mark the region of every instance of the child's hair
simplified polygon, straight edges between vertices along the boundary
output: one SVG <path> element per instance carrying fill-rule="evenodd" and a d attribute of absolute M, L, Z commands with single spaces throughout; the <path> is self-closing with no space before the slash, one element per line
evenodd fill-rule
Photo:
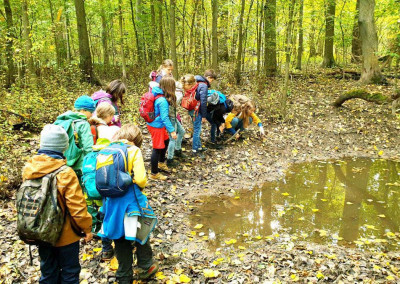
<path fill-rule="evenodd" d="M 173 67 L 173 61 L 170 59 L 165 59 L 158 69 L 157 72 L 158 73 L 160 73 L 163 68 L 172 67 Z"/>
<path fill-rule="evenodd" d="M 108 117 L 116 115 L 115 114 L 115 108 L 110 104 L 106 102 L 103 102 L 99 104 L 96 109 L 96 113 L 97 117 L 103 119 L 103 120 Z"/>
<path fill-rule="evenodd" d="M 187 74 L 183 76 L 180 81 L 181 81 L 182 85 L 188 84 L 191 85 L 195 84 L 196 82 L 195 76 L 191 74 Z"/>
<path fill-rule="evenodd" d="M 176 84 L 175 79 L 171 76 L 165 76 L 161 79 L 160 83 L 160 87 L 163 91 L 166 99 L 171 106 L 176 107 L 176 97 L 175 93 L 176 89 Z"/>
<path fill-rule="evenodd" d="M 251 101 L 248 101 L 242 106 L 241 111 L 243 120 L 243 124 L 244 128 L 247 128 L 249 125 L 249 119 L 251 115 L 255 110 L 256 108 L 255 104 Z"/>
<path fill-rule="evenodd" d="M 120 100 L 121 104 L 124 104 L 123 100 L 123 96 L 126 92 L 126 87 L 124 83 L 120 80 L 118 79 L 111 82 L 110 82 L 106 88 L 106 92 L 111 95 L 112 95 L 111 101 L 115 103 L 119 100 Z"/>
<path fill-rule="evenodd" d="M 114 134 L 112 141 L 113 140 L 114 141 L 125 139 L 129 141 L 130 142 L 134 143 L 134 145 L 140 148 L 142 144 L 143 140 L 143 138 L 142 133 L 140 129 L 136 124 L 132 123 L 124 125 Z"/>
<path fill-rule="evenodd" d="M 204 76 L 204 77 L 208 78 L 207 77 L 214 79 L 218 78 L 217 77 L 217 76 L 214 70 L 213 69 L 209 69 L 205 71 Z"/>

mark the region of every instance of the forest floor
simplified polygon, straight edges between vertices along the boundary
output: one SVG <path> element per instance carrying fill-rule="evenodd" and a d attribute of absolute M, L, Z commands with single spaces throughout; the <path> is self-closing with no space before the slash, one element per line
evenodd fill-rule
<path fill-rule="evenodd" d="M 342 108 L 335 109 L 330 105 L 340 94 L 355 87 L 356 81 L 348 80 L 339 80 L 322 75 L 317 75 L 312 78 L 301 77 L 293 78 L 289 100 L 287 120 L 282 122 L 274 118 L 270 95 L 279 93 L 276 82 L 267 82 L 261 94 L 254 93 L 247 86 L 240 89 L 231 88 L 228 94 L 241 93 L 253 97 L 259 107 L 258 113 L 263 122 L 266 132 L 264 139 L 257 138 L 257 129 L 249 129 L 245 140 L 234 141 L 220 150 L 208 149 L 205 161 L 189 159 L 177 167 L 166 182 L 150 182 L 146 190 L 150 203 L 160 220 L 151 240 L 156 259 L 160 262 L 160 272 L 154 282 L 182 283 L 190 281 L 194 283 L 279 283 L 292 282 L 377 283 L 400 282 L 400 251 L 384 252 L 341 247 L 337 245 L 319 245 L 307 242 L 296 242 L 291 247 L 283 238 L 262 236 L 251 240 L 244 247 L 227 240 L 226 245 L 217 249 L 208 245 L 209 241 L 199 225 L 191 224 L 189 217 L 197 204 L 202 203 L 204 196 L 229 195 L 233 198 L 239 189 L 250 189 L 265 182 L 281 178 L 288 167 L 294 163 L 316 160 L 336 159 L 346 157 L 367 157 L 400 160 L 398 148 L 400 142 L 399 121 L 392 113 L 389 105 L 377 105 L 358 100 L 347 101 Z M 0 245 L 1 249 L 0 272 L 0 283 L 36 283 L 40 274 L 37 250 L 33 249 L 34 265 L 30 266 L 27 246 L 19 240 L 16 234 L 16 211 L 13 199 L 1 201 L 0 218 Z M 107 283 L 115 281 L 115 262 L 100 263 L 100 241 L 94 241 L 81 247 L 82 283 Z M 38 137 L 34 136 L 28 140 L 15 139 L 16 148 L 23 143 L 32 148 L 38 147 Z M 368 86 L 368 90 L 391 94 L 393 86 Z M 142 153 L 147 161 L 150 156 L 150 139 L 147 133 Z M 190 144 L 183 145 L 189 155 Z M 204 141 L 209 135 L 203 134 Z"/>

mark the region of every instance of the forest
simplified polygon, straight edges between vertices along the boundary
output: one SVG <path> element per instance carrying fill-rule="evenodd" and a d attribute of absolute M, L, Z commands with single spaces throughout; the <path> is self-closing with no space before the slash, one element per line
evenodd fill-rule
<path fill-rule="evenodd" d="M 216 149 L 207 149 L 203 161 L 191 156 L 193 124 L 185 109 L 178 107 L 187 136 L 183 139 L 181 151 L 189 156 L 169 172 L 165 181 L 149 180 L 144 192 L 159 221 L 149 240 L 160 268 L 151 281 L 155 283 L 286 283 L 290 282 L 325 283 L 398 283 L 400 278 L 399 168 L 400 70 L 400 0 L 395 0 L 124 0 L 0 0 L 0 243 L 2 257 L 0 261 L 0 283 L 37 283 L 41 277 L 39 251 L 34 245 L 30 258 L 28 247 L 18 236 L 16 194 L 23 181 L 21 173 L 25 164 L 40 149 L 40 133 L 44 126 L 55 121 L 60 114 L 73 109 L 75 100 L 82 95 L 91 95 L 118 78 L 127 86 L 119 114 L 122 124 L 135 123 L 143 133 L 142 155 L 149 175 L 152 156 L 152 136 L 139 112 L 139 103 L 143 94 L 149 90 L 149 74 L 169 58 L 173 63 L 172 76 L 178 81 L 186 74 L 203 75 L 206 70 L 214 70 L 217 76 L 208 88 L 222 92 L 228 99 L 240 94 L 250 98 L 265 129 L 264 136 L 252 124 L 239 139 L 227 139 Z M 103 262 L 101 241 L 96 239 L 80 246 L 80 283 L 113 283 L 119 281 L 117 257 Z M 213 126 L 204 121 L 200 142 L 208 146 Z"/>

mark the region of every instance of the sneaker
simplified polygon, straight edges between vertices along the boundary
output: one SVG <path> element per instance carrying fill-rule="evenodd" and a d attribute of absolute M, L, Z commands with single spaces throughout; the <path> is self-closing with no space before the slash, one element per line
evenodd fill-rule
<path fill-rule="evenodd" d="M 209 142 L 206 144 L 210 147 L 208 148 L 215 149 L 219 150 L 223 148 L 222 145 L 218 144 L 215 142 Z"/>
<path fill-rule="evenodd" d="M 168 169 L 168 165 L 164 162 L 164 163 L 159 162 L 158 165 L 159 169 L 165 172 L 169 173 L 171 172 L 169 168 Z"/>
<path fill-rule="evenodd" d="M 205 159 L 205 158 L 204 154 L 200 151 L 193 151 L 192 149 L 192 157 L 196 158 Z"/>
<path fill-rule="evenodd" d="M 167 159 L 167 163 L 166 164 L 169 169 L 170 167 L 173 168 L 179 165 L 178 164 L 174 159 Z"/>
<path fill-rule="evenodd" d="M 204 147 L 202 147 L 198 149 L 198 152 L 204 152 L 208 150 L 208 148 Z"/>
<path fill-rule="evenodd" d="M 158 271 L 159 270 L 159 266 L 157 261 L 154 261 L 154 262 L 147 270 L 143 269 L 139 269 L 138 274 L 138 279 L 141 280 L 145 280 L 149 279 L 155 275 Z"/>
<path fill-rule="evenodd" d="M 175 150 L 175 156 L 178 158 L 182 159 L 186 159 L 187 157 L 185 154 L 184 155 L 182 150 Z"/>
<path fill-rule="evenodd" d="M 155 180 L 161 180 L 163 181 L 167 179 L 167 176 L 162 175 L 161 173 L 153 174 L 151 173 L 149 176 L 150 179 Z"/>
<path fill-rule="evenodd" d="M 102 251 L 102 253 L 101 260 L 104 261 L 108 261 L 112 259 L 114 255 L 114 250 L 109 250 L 111 251 Z"/>

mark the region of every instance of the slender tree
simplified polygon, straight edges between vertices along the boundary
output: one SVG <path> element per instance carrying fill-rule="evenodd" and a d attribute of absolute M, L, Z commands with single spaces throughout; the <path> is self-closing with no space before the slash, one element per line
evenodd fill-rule
<path fill-rule="evenodd" d="M 303 45 L 303 14 L 304 4 L 304 0 L 300 0 L 300 4 L 299 23 L 299 30 L 298 47 L 297 60 L 296 69 L 302 70 L 302 63 Z"/>
<path fill-rule="evenodd" d="M 377 53 L 378 49 L 378 39 L 375 24 L 374 18 L 375 0 L 360 0 L 359 22 L 362 50 L 362 70 L 361 75 L 360 82 L 364 84 L 375 83 L 381 83 L 385 81 L 380 69 Z"/>
<path fill-rule="evenodd" d="M 323 67 L 330 68 L 334 66 L 335 64 L 333 49 L 334 47 L 334 35 L 335 17 L 335 13 L 336 5 L 335 0 L 327 0 L 326 9 L 326 16 L 325 20 L 326 24 L 325 29 L 325 40 L 324 59 L 322 65 Z"/>
<path fill-rule="evenodd" d="M 102 31 L 101 35 L 102 39 L 103 57 L 103 63 L 105 68 L 107 69 L 109 65 L 109 59 L 108 40 L 107 23 L 107 19 L 106 17 L 104 0 L 100 0 L 100 14 L 102 26 Z"/>
<path fill-rule="evenodd" d="M 137 28 L 136 21 L 134 13 L 133 1 L 131 0 L 130 0 L 131 16 L 132 23 L 135 35 L 136 44 L 137 52 L 137 61 L 140 62 L 141 56 L 141 51 L 139 41 L 139 37 Z"/>
<path fill-rule="evenodd" d="M 14 32 L 13 21 L 13 16 L 11 6 L 9 0 L 4 0 L 5 13 L 7 30 L 6 49 L 6 57 L 7 65 L 6 82 L 5 87 L 10 89 L 11 85 L 15 82 L 15 72 L 13 56 L 13 40 L 15 36 Z"/>
<path fill-rule="evenodd" d="M 219 69 L 218 68 L 218 0 L 211 0 L 212 2 L 212 68 L 215 70 Z"/>
<path fill-rule="evenodd" d="M 276 0 L 266 0 L 264 8 L 264 14 L 265 18 L 264 27 L 264 31 L 265 35 L 264 40 L 264 71 L 266 76 L 274 76 L 277 71 L 277 67 L 276 44 Z"/>
<path fill-rule="evenodd" d="M 28 72 L 28 77 L 33 78 L 35 74 L 33 58 L 31 54 L 32 44 L 30 33 L 31 33 L 30 29 L 28 13 L 28 5 L 27 0 L 23 0 L 22 3 L 22 19 L 23 35 L 25 54 L 26 65 Z"/>
<path fill-rule="evenodd" d="M 261 65 L 261 50 L 262 36 L 263 16 L 264 8 L 263 10 L 264 2 L 265 1 L 261 0 L 261 3 L 259 3 L 259 0 L 257 0 L 257 45 L 256 49 L 258 50 L 256 51 L 257 57 L 257 75 L 261 74 L 260 73 Z"/>
<path fill-rule="evenodd" d="M 94 75 L 91 55 L 90 51 L 89 40 L 86 21 L 86 16 L 84 4 L 84 0 L 74 0 L 76 14 L 78 35 L 79 43 L 80 63 L 80 67 L 83 72 L 85 80 L 91 83 L 96 84 L 100 84 L 97 80 Z"/>
<path fill-rule="evenodd" d="M 242 61 L 243 41 L 243 18 L 245 7 L 245 0 L 241 0 L 241 11 L 239 19 L 239 35 L 238 52 L 236 62 L 236 66 L 235 71 L 234 73 L 237 84 L 240 84 L 241 78 L 241 67 Z"/>
<path fill-rule="evenodd" d="M 122 0 L 119 0 L 118 3 L 119 21 L 120 39 L 121 54 L 122 68 L 122 78 L 124 82 L 126 79 L 126 66 L 124 48 L 124 38 L 123 23 L 122 4 Z"/>
<path fill-rule="evenodd" d="M 178 78 L 178 66 L 176 50 L 176 38 L 175 19 L 176 4 L 175 0 L 170 0 L 170 5 L 169 9 L 170 15 L 170 41 L 171 57 L 174 64 L 174 67 L 173 74 L 175 78 Z"/>

